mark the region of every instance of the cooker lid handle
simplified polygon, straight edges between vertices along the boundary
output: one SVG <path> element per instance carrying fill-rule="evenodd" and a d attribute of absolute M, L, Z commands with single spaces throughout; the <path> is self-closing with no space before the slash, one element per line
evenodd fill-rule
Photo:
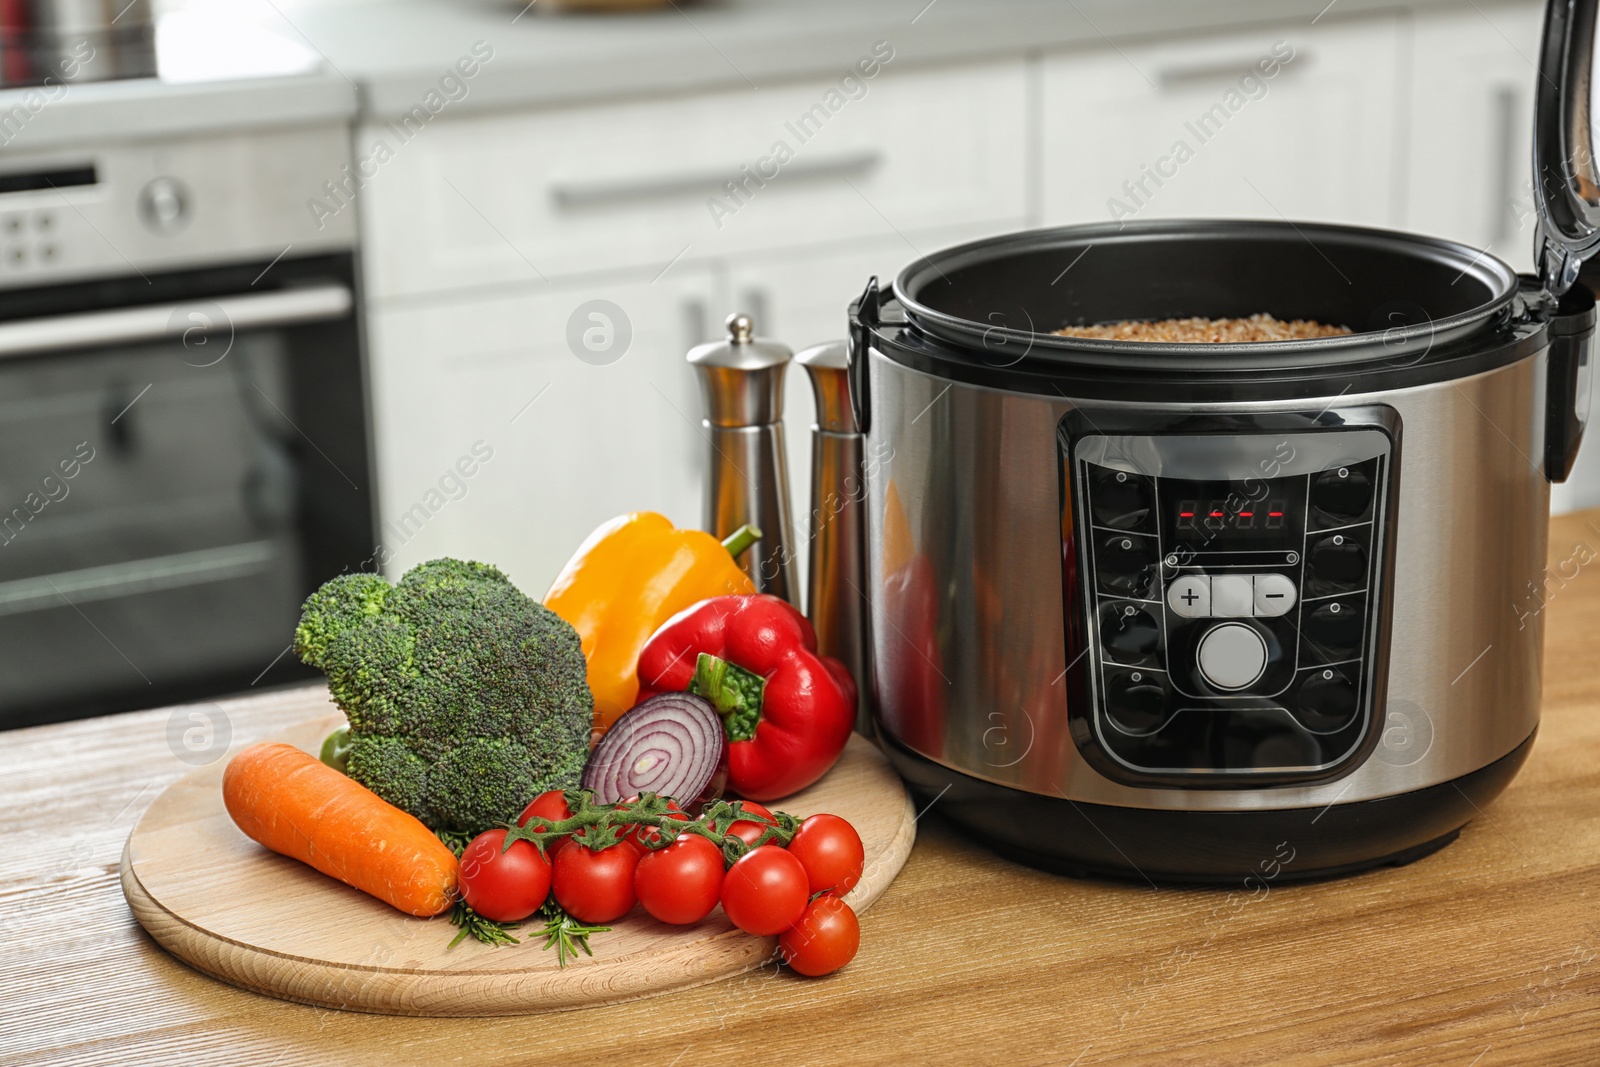
<path fill-rule="evenodd" d="M 879 287 L 879 278 L 875 275 L 870 278 L 863 293 L 849 308 L 849 331 L 846 344 L 847 362 L 847 378 L 855 431 L 865 433 L 869 431 L 870 405 L 869 399 L 868 354 L 873 328 L 880 324 L 883 295 Z"/>
<path fill-rule="evenodd" d="M 1533 187 L 1538 216 L 1534 254 L 1545 289 L 1558 296 L 1571 287 L 1582 264 L 1600 244 L 1600 176 L 1594 150 L 1594 133 L 1591 123 L 1591 97 L 1597 0 L 1547 0 L 1535 100 Z"/>

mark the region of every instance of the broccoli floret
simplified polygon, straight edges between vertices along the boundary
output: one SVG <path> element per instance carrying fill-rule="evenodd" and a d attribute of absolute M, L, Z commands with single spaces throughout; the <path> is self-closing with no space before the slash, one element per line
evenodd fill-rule
<path fill-rule="evenodd" d="M 330 692 L 350 722 L 348 774 L 389 802 L 413 814 L 433 829 L 473 834 L 511 820 L 542 790 L 577 788 L 587 755 L 593 704 L 578 635 L 568 623 L 515 588 L 500 570 L 485 564 L 441 558 L 415 567 L 393 585 L 373 574 L 347 575 L 332 579 L 306 600 L 294 640 L 298 656 L 327 675 Z"/>

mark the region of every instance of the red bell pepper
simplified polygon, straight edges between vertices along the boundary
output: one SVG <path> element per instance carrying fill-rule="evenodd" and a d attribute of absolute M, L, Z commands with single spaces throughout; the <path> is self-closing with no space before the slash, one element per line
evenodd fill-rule
<path fill-rule="evenodd" d="M 641 701 L 662 692 L 691 691 L 709 700 L 722 716 L 728 741 L 729 788 L 742 797 L 758 801 L 779 799 L 814 783 L 834 764 L 850 736 L 855 715 L 856 686 L 841 661 L 818 654 L 815 632 L 809 621 L 787 602 L 770 595 L 732 595 L 710 598 L 676 615 L 661 626 L 644 646 L 637 664 Z"/>

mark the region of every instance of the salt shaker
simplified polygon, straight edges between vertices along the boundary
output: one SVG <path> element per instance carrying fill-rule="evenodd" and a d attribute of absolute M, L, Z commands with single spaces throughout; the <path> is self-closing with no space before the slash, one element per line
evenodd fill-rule
<path fill-rule="evenodd" d="M 709 472 L 705 509 L 705 529 L 722 540 L 747 523 L 760 528 L 761 540 L 738 561 L 759 590 L 796 603 L 790 535 L 789 486 L 782 427 L 784 373 L 793 355 L 788 346 L 755 337 L 751 317 L 737 313 L 726 320 L 728 339 L 696 346 L 687 357 L 698 372 L 706 413 L 703 425 L 708 441 Z"/>

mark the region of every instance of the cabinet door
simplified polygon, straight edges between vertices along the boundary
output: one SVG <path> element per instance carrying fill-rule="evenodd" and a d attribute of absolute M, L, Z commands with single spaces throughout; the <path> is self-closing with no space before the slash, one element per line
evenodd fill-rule
<path fill-rule="evenodd" d="M 1532 124 L 1543 5 L 1521 3 L 1417 15 L 1415 26 L 1411 96 L 1413 112 L 1406 219 L 1407 228 L 1459 240 L 1500 257 L 1521 270 L 1531 270 L 1535 211 L 1532 198 Z"/>
<path fill-rule="evenodd" d="M 1259 28 L 1193 41 L 1058 55 L 1045 61 L 1043 79 L 1043 211 L 1047 221 L 1058 223 L 1183 216 L 1281 217 L 1387 225 L 1397 223 L 1395 156 L 1399 22 L 1388 17 Z"/>
<path fill-rule="evenodd" d="M 446 554 L 499 564 L 528 594 L 539 597 L 585 536 L 603 520 L 637 509 L 663 512 L 678 524 L 699 524 L 705 461 L 699 394 L 684 355 L 707 332 L 708 310 L 720 304 L 714 274 L 680 268 L 654 282 L 576 285 L 460 300 L 381 305 L 372 315 L 370 332 L 381 494 L 381 536 L 391 576 L 423 560 Z"/>

